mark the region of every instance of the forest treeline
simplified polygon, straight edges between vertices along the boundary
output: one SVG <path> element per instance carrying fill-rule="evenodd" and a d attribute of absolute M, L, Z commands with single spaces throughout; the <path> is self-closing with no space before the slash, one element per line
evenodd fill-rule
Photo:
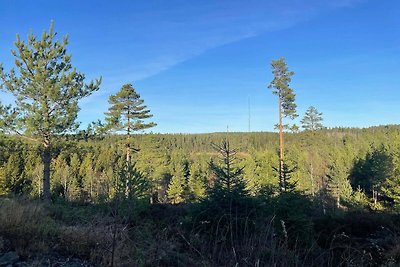
<path fill-rule="evenodd" d="M 294 190 L 325 200 L 331 199 L 335 202 L 329 204 L 340 208 L 348 206 L 376 209 L 393 209 L 398 207 L 400 192 L 399 174 L 400 146 L 400 126 L 393 125 L 362 129 L 352 128 L 337 128 L 286 134 L 286 164 L 292 169 L 289 180 L 294 186 Z M 209 167 L 217 160 L 218 154 L 211 144 L 219 144 L 225 139 L 229 140 L 231 147 L 237 149 L 238 166 L 243 166 L 243 176 L 247 188 L 253 196 L 267 189 L 273 194 L 279 192 L 278 165 L 278 134 L 270 132 L 249 133 L 179 134 L 137 134 L 132 137 L 132 146 L 138 149 L 132 156 L 136 173 L 146 185 L 139 194 L 154 203 L 177 203 L 198 201 L 205 197 L 207 189 L 211 187 L 215 175 Z M 51 186 L 54 198 L 64 198 L 71 201 L 97 202 L 113 198 L 118 192 L 118 185 L 121 178 L 120 171 L 125 168 L 125 153 L 126 141 L 124 136 L 116 135 L 93 136 L 87 131 L 82 131 L 78 134 L 67 136 L 61 139 L 54 145 L 53 160 L 51 164 L 52 175 Z M 2 135 L 0 141 L 0 194 L 5 195 L 24 195 L 40 197 L 43 167 L 41 160 L 40 147 L 34 143 L 28 143 L 15 136 Z"/>

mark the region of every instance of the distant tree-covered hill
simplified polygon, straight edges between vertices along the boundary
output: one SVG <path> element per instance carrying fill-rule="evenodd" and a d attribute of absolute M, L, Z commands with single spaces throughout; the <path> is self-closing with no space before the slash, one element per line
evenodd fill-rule
<path fill-rule="evenodd" d="M 366 128 L 335 128 L 286 134 L 285 154 L 288 167 L 292 169 L 290 180 L 296 185 L 295 189 L 310 195 L 327 194 L 337 199 L 338 205 L 350 201 L 356 192 L 362 192 L 368 198 L 379 203 L 381 199 L 392 204 L 396 201 L 397 172 L 400 155 L 400 125 L 389 125 Z M 240 163 L 244 168 L 244 175 L 249 191 L 254 194 L 267 187 L 275 190 L 278 184 L 278 175 L 275 169 L 279 165 L 278 152 L 278 133 L 262 132 L 240 133 L 184 134 L 135 134 L 131 139 L 131 145 L 139 150 L 131 156 L 136 168 L 151 185 L 149 194 L 153 195 L 154 201 L 168 202 L 168 189 L 173 183 L 181 195 L 180 201 L 190 201 L 184 197 L 185 190 L 191 192 L 191 201 L 202 198 L 212 178 L 209 165 L 218 155 L 211 144 L 219 144 L 223 140 L 228 139 L 231 146 L 237 150 Z M 125 137 L 121 135 L 89 135 L 82 132 L 78 134 L 59 137 L 54 147 L 52 166 L 54 173 L 51 183 L 53 195 L 70 199 L 80 199 L 86 201 L 95 201 L 100 198 L 109 198 L 115 194 L 115 176 L 124 165 Z M 27 143 L 16 136 L 2 135 L 0 139 L 0 194 L 24 194 L 38 196 L 41 191 L 42 167 L 40 159 L 40 148 L 34 143 Z M 379 156 L 390 162 L 392 171 L 379 178 L 376 169 L 383 166 L 382 159 L 374 159 Z M 381 180 L 375 184 L 375 179 Z"/>

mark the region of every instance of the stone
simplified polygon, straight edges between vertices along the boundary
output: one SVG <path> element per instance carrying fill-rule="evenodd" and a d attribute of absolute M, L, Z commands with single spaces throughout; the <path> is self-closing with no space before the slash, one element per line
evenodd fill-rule
<path fill-rule="evenodd" d="M 18 262 L 16 263 L 12 266 L 17 267 L 25 267 L 32 266 L 25 262 Z"/>
<path fill-rule="evenodd" d="M 8 252 L 0 256 L 0 266 L 5 266 L 12 265 L 18 261 L 19 259 L 19 255 L 15 252 Z"/>

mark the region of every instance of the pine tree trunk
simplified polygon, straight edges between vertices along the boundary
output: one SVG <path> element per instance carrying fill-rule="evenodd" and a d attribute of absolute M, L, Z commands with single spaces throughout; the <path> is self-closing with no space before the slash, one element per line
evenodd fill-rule
<path fill-rule="evenodd" d="M 286 191 L 286 181 L 284 181 L 284 153 L 283 134 L 282 115 L 282 102 L 280 94 L 279 97 L 279 128 L 280 148 L 280 162 L 279 169 L 280 185 L 281 191 Z"/>
<path fill-rule="evenodd" d="M 373 196 L 374 204 L 376 207 L 377 203 L 377 191 L 373 189 Z"/>
<path fill-rule="evenodd" d="M 130 130 L 131 132 L 130 112 L 128 108 L 127 119 L 127 132 L 126 155 L 126 162 L 129 163 L 130 163 L 131 159 L 130 160 L 131 155 L 130 142 Z"/>
<path fill-rule="evenodd" d="M 130 163 L 131 159 L 131 152 L 129 140 L 130 139 L 129 136 L 127 140 L 126 151 L 126 160 L 127 164 Z"/>
<path fill-rule="evenodd" d="M 92 173 L 90 173 L 91 177 L 90 178 L 90 200 L 92 200 L 93 192 L 93 180 Z"/>
<path fill-rule="evenodd" d="M 336 197 L 336 206 L 339 210 L 340 206 L 340 192 L 339 189 Z"/>
<path fill-rule="evenodd" d="M 39 174 L 37 177 L 38 192 L 38 196 L 41 197 L 43 193 L 42 188 L 43 181 L 43 177 L 42 176 L 41 178 Z"/>
<path fill-rule="evenodd" d="M 63 187 L 64 195 L 64 199 L 65 199 L 69 200 L 68 199 L 67 193 L 68 195 L 67 190 L 68 192 L 67 183 L 67 179 L 68 178 L 64 177 L 64 189 Z"/>
<path fill-rule="evenodd" d="M 128 140 L 127 149 L 126 160 L 126 164 L 125 169 L 126 167 L 125 182 L 125 197 L 128 198 L 129 196 L 129 178 L 128 180 L 129 174 L 129 168 L 131 160 L 130 157 L 130 149 L 129 142 Z M 129 141 L 129 136 L 128 139 Z"/>
<path fill-rule="evenodd" d="M 313 159 L 311 159 L 310 168 L 310 175 L 311 185 L 312 195 L 314 198 L 315 194 L 314 184 L 313 169 L 313 162 L 312 164 Z"/>
<path fill-rule="evenodd" d="M 45 138 L 44 144 L 43 157 L 43 196 L 42 196 L 44 201 L 46 202 L 50 202 L 51 198 L 50 185 L 50 175 L 51 155 L 51 151 L 50 142 L 49 138 Z"/>
<path fill-rule="evenodd" d="M 129 166 L 129 165 L 131 162 L 131 156 L 130 139 L 130 132 L 131 128 L 130 124 L 129 109 L 128 111 L 128 117 L 127 132 L 127 136 L 126 153 L 126 170 L 128 170 Z M 125 187 L 125 197 L 128 198 L 129 196 L 129 182 L 127 178 L 126 176 Z M 128 173 L 125 174 L 128 175 Z"/>

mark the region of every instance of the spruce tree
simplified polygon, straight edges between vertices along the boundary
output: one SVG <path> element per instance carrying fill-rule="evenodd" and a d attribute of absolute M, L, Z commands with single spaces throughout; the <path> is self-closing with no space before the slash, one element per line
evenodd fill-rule
<path fill-rule="evenodd" d="M 173 176 L 178 178 L 182 183 L 183 192 L 182 195 L 183 199 L 187 201 L 191 199 L 192 198 L 189 185 L 190 171 L 190 165 L 189 161 L 185 158 L 183 157 L 182 159 L 178 159 L 177 162 L 176 166 L 174 167 Z"/>
<path fill-rule="evenodd" d="M 283 117 L 288 117 L 293 119 L 297 116 L 296 111 L 295 94 L 293 90 L 290 86 L 291 79 L 295 72 L 289 70 L 286 63 L 284 58 L 281 58 L 277 60 L 272 60 L 271 66 L 274 77 L 270 84 L 269 84 L 268 88 L 272 90 L 273 94 L 278 96 L 279 122 L 279 137 L 280 141 L 279 166 L 279 178 L 282 192 L 283 191 L 287 190 L 281 186 L 287 183 L 284 181 L 285 177 L 284 170 L 284 150 L 283 131 L 284 126 L 282 121 Z"/>
<path fill-rule="evenodd" d="M 126 131 L 127 136 L 126 149 L 126 161 L 131 162 L 131 151 L 130 138 L 132 133 L 137 131 L 142 130 L 156 126 L 154 122 L 146 123 L 143 120 L 153 117 L 146 105 L 143 105 L 144 101 L 136 91 L 132 84 L 124 84 L 120 91 L 109 97 L 109 102 L 110 106 L 106 115 L 106 128 L 115 131 Z"/>
<path fill-rule="evenodd" d="M 4 172 L 4 179 L 3 190 L 5 193 L 20 194 L 22 193 L 23 189 L 24 180 L 23 173 L 23 162 L 21 157 L 15 153 L 12 153 L 8 159 L 5 165 L 3 170 Z"/>
<path fill-rule="evenodd" d="M 82 180 L 82 184 L 83 190 L 89 197 L 91 199 L 93 198 L 94 178 L 93 160 L 93 156 L 91 153 L 87 153 L 83 159 L 81 165 L 80 164 L 79 174 Z"/>
<path fill-rule="evenodd" d="M 391 199 L 397 211 L 400 211 L 400 156 L 398 153 L 394 153 L 392 156 L 393 170 L 392 175 L 386 178 L 385 182 L 383 184 L 382 189 L 382 193 L 387 197 Z"/>
<path fill-rule="evenodd" d="M 382 191 L 386 196 L 392 199 L 395 206 L 398 210 L 400 207 L 400 177 L 398 173 L 396 176 L 389 177 L 385 182 L 383 186 Z"/>
<path fill-rule="evenodd" d="M 15 59 L 16 70 L 11 69 L 7 74 L 0 64 L 0 78 L 3 83 L 2 89 L 12 94 L 16 99 L 14 107 L 1 108 L 0 117 L 0 126 L 6 131 L 40 143 L 42 148 L 43 170 L 43 197 L 46 201 L 50 201 L 50 166 L 52 158 L 52 146 L 55 138 L 60 135 L 77 129 L 78 125 L 75 121 L 79 110 L 78 101 L 99 89 L 101 79 L 85 84 L 85 75 L 77 71 L 71 64 L 71 55 L 67 54 L 66 49 L 68 38 L 64 37 L 61 41 L 56 39 L 56 34 L 53 29 L 53 23 L 51 23 L 49 31 L 43 33 L 40 39 L 31 33 L 26 42 L 20 39 L 19 34 L 15 43 L 16 49 L 11 51 Z"/>
<path fill-rule="evenodd" d="M 279 172 L 280 175 L 282 175 L 282 179 L 280 179 L 279 183 L 279 187 L 281 192 L 292 192 L 296 189 L 297 181 L 291 181 L 292 177 L 292 173 L 296 172 L 297 166 L 292 167 L 294 168 L 289 168 L 289 167 L 285 162 L 282 167 L 282 168 L 283 169 L 279 168 L 272 167 L 274 171 Z"/>
<path fill-rule="evenodd" d="M 365 159 L 358 159 L 355 163 L 352 170 L 350 175 L 352 182 L 353 187 L 357 188 L 360 187 L 367 193 L 372 193 L 372 198 L 377 205 L 378 199 L 381 194 L 385 184 L 388 180 L 390 181 L 395 174 L 395 170 L 396 170 L 393 159 L 393 156 L 383 145 L 379 148 L 373 148 L 373 150 L 366 155 Z"/>
<path fill-rule="evenodd" d="M 337 160 L 334 160 L 328 168 L 328 173 L 326 174 L 327 180 L 327 190 L 334 199 L 336 207 L 339 208 L 341 207 L 341 199 L 349 199 L 352 192 L 351 186 L 347 176 L 349 176 L 348 171 L 345 167 L 344 164 L 340 164 Z"/>
<path fill-rule="evenodd" d="M 69 167 L 71 179 L 72 181 L 68 195 L 72 196 L 75 200 L 84 198 L 83 197 L 83 189 L 82 178 L 79 173 L 81 162 L 78 155 L 79 154 L 73 153 L 70 159 Z"/>
<path fill-rule="evenodd" d="M 190 190 L 190 196 L 189 200 L 193 201 L 198 200 L 199 200 L 205 197 L 206 191 L 206 184 L 207 182 L 206 175 L 198 162 L 191 164 L 190 169 L 190 174 L 188 182 L 189 192 Z"/>
<path fill-rule="evenodd" d="M 117 197 L 121 199 L 131 199 L 135 200 L 142 199 L 150 195 L 150 184 L 144 175 L 136 168 L 135 164 L 131 164 L 125 162 L 126 166 L 124 166 L 117 171 L 116 183 L 115 188 Z"/>
<path fill-rule="evenodd" d="M 210 168 L 216 179 L 213 186 L 208 193 L 211 200 L 219 199 L 232 201 L 234 199 L 236 200 L 247 196 L 250 194 L 246 188 L 246 183 L 244 179 L 244 167 L 237 167 L 237 149 L 231 149 L 229 140 L 224 140 L 221 145 L 214 145 L 214 147 L 219 153 L 222 164 L 220 165 L 210 161 Z"/>
<path fill-rule="evenodd" d="M 311 131 L 315 131 L 323 129 L 324 127 L 322 123 L 323 119 L 322 115 L 324 114 L 318 111 L 315 107 L 311 106 L 307 109 L 307 110 L 303 119 L 301 120 L 302 126 L 303 129 Z"/>
<path fill-rule="evenodd" d="M 177 176 L 173 176 L 168 186 L 167 193 L 168 198 L 171 203 L 173 204 L 177 204 L 183 201 L 184 186 L 183 188 L 181 178 Z"/>
<path fill-rule="evenodd" d="M 64 154 L 60 154 L 53 163 L 54 163 L 52 166 L 54 170 L 53 175 L 52 183 L 54 189 L 54 184 L 57 184 L 62 190 L 61 194 L 62 194 L 64 198 L 69 199 L 69 194 L 68 194 L 71 181 L 70 168 L 65 158 Z"/>

